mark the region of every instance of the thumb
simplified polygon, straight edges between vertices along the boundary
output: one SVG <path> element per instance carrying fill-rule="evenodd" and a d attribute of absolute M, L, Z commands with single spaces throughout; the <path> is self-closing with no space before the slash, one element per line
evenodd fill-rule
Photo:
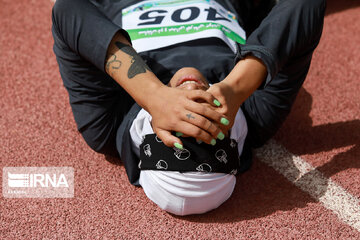
<path fill-rule="evenodd" d="M 158 137 L 159 138 L 160 138 L 165 145 L 169 147 L 175 147 L 181 149 L 183 148 L 182 141 L 178 138 L 172 135 L 170 131 L 161 129 L 154 129 Z"/>

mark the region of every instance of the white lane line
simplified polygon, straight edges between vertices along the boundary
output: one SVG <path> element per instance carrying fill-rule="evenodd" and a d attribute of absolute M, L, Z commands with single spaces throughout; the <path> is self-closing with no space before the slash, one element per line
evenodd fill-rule
<path fill-rule="evenodd" d="M 360 231 L 360 208 L 359 199 L 353 196 L 340 186 L 325 176 L 311 165 L 301 158 L 292 154 L 274 140 L 270 140 L 266 145 L 261 148 L 256 150 L 255 153 L 259 160 L 270 166 L 289 180 L 303 191 L 311 195 L 315 200 L 320 202 L 328 209 L 332 211 L 344 222 L 359 231 Z"/>

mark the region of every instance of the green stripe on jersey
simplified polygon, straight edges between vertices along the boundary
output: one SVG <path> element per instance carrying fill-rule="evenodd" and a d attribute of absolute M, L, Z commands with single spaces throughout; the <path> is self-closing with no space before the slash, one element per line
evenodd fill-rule
<path fill-rule="evenodd" d="M 225 26 L 217 23 L 209 22 L 203 22 L 205 23 L 188 24 L 172 26 L 154 27 L 150 28 L 132 29 L 127 30 L 130 36 L 132 41 L 139 39 L 155 37 L 171 36 L 196 33 L 199 32 L 212 29 L 219 29 L 230 39 L 241 44 L 245 44 L 245 39 L 244 39 L 234 32 Z"/>

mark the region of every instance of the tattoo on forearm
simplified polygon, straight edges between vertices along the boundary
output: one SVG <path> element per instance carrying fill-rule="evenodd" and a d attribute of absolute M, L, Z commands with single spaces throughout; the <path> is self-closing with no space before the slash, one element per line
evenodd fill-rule
<path fill-rule="evenodd" d="M 114 74 L 114 70 L 116 70 L 120 68 L 121 64 L 122 64 L 120 60 L 117 60 L 117 58 L 115 54 L 111 54 L 111 57 L 110 55 L 109 59 L 106 64 L 106 68 L 107 72 L 111 74 L 112 75 Z"/>
<path fill-rule="evenodd" d="M 131 59 L 131 64 L 128 71 L 128 78 L 130 79 L 134 77 L 139 74 L 144 73 L 147 71 L 145 70 L 151 71 L 151 70 L 146 64 L 143 60 L 136 52 L 133 48 L 127 45 L 120 42 L 115 42 L 115 45 L 122 51 L 129 55 Z"/>
<path fill-rule="evenodd" d="M 195 117 L 191 115 L 191 113 L 187 114 L 186 115 L 189 120 L 191 119 L 195 119 Z"/>

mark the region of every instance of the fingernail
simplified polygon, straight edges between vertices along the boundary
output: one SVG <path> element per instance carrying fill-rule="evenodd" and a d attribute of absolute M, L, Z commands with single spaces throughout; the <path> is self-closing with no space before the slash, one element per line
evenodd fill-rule
<path fill-rule="evenodd" d="M 174 142 L 174 146 L 179 149 L 182 150 L 183 149 L 183 145 L 176 142 L 175 144 Z"/>
<path fill-rule="evenodd" d="M 229 121 L 225 118 L 221 118 L 221 123 L 224 125 L 228 125 L 229 123 Z"/>
<path fill-rule="evenodd" d="M 222 132 L 218 132 L 220 133 L 217 135 L 217 137 L 219 140 L 223 140 L 225 136 Z"/>
<path fill-rule="evenodd" d="M 214 139 L 211 140 L 211 145 L 214 146 L 216 144 L 216 140 Z"/>
<path fill-rule="evenodd" d="M 221 105 L 219 101 L 216 99 L 212 102 L 218 107 Z"/>
<path fill-rule="evenodd" d="M 201 144 L 202 142 L 202 140 L 196 140 L 198 144 Z"/>
<path fill-rule="evenodd" d="M 180 132 L 176 132 L 176 136 L 179 137 L 183 135 L 184 134 Z"/>

